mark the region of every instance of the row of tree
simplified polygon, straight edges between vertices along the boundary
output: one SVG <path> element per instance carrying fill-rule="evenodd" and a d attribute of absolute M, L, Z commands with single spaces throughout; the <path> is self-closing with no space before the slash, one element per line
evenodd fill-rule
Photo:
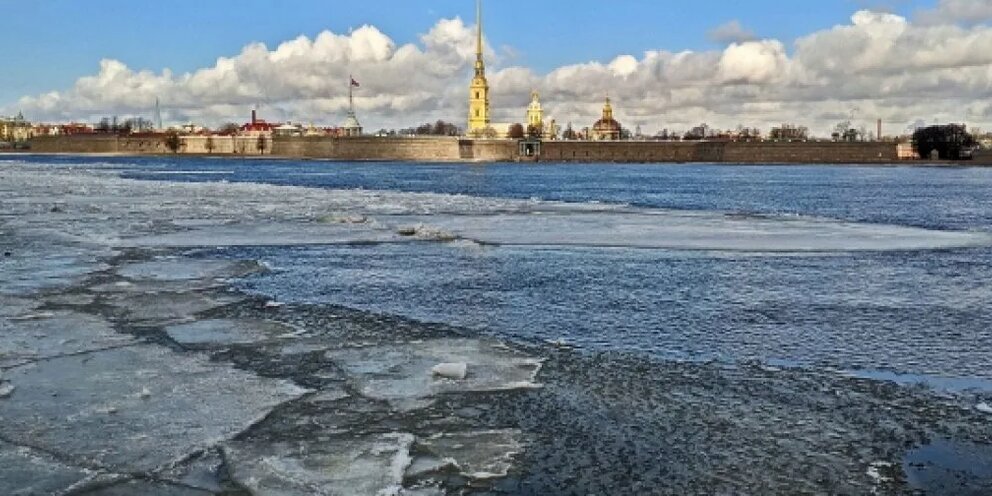
<path fill-rule="evenodd" d="M 923 127 L 916 130 L 913 135 L 913 145 L 920 157 L 926 159 L 957 160 L 971 158 L 973 152 L 978 144 L 976 139 L 967 130 L 966 125 L 954 124 Z"/>

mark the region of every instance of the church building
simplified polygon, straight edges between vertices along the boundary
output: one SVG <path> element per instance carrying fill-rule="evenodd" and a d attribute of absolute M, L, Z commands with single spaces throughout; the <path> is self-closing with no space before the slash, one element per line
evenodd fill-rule
<path fill-rule="evenodd" d="M 613 109 L 609 97 L 607 97 L 603 110 L 601 119 L 594 124 L 590 134 L 590 139 L 598 141 L 613 141 L 621 139 L 622 128 L 619 122 L 614 119 L 613 114 Z"/>

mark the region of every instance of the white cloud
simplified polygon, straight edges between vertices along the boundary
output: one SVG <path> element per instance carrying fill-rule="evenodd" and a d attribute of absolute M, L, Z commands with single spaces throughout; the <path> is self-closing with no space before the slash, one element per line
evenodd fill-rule
<path fill-rule="evenodd" d="M 713 29 L 708 33 L 708 37 L 713 41 L 721 44 L 740 43 L 757 40 L 757 36 L 750 30 L 746 29 L 738 20 L 732 20 Z"/>
<path fill-rule="evenodd" d="M 992 1 L 988 0 L 940 0 L 936 8 L 923 10 L 917 13 L 917 18 L 921 23 L 935 25 L 951 23 L 978 24 L 992 20 Z"/>
<path fill-rule="evenodd" d="M 825 134 L 855 106 L 866 125 L 881 117 L 889 129 L 900 131 L 916 120 L 964 121 L 989 129 L 992 117 L 992 26 L 960 24 L 961 14 L 945 22 L 922 22 L 868 10 L 855 13 L 849 22 L 803 36 L 789 46 L 778 40 L 736 40 L 721 50 L 672 52 L 652 49 L 639 56 L 619 55 L 612 60 L 562 66 L 542 75 L 522 66 L 502 67 L 494 52 L 488 51 L 495 120 L 522 120 L 531 90 L 540 91 L 546 110 L 561 123 L 572 121 L 577 128 L 589 125 L 598 117 L 605 95 L 611 95 L 619 119 L 630 127 L 683 129 L 702 122 L 726 129 L 741 124 L 766 128 L 782 122 L 796 122 Z M 216 123 L 228 120 L 242 121 L 250 105 L 260 103 L 263 115 L 272 119 L 340 123 L 347 105 L 347 77 L 352 73 L 362 84 L 356 103 L 366 128 L 403 127 L 440 118 L 463 123 L 467 110 L 467 86 L 474 57 L 474 32 L 459 19 L 446 19 L 440 21 L 416 43 L 398 45 L 375 27 L 365 26 L 346 35 L 324 32 L 312 39 L 302 36 L 271 49 L 261 44 L 249 44 L 238 55 L 220 58 L 213 66 L 186 74 L 134 70 L 115 60 L 103 60 L 96 75 L 83 77 L 67 90 L 25 97 L 10 110 L 22 107 L 26 115 L 37 120 L 91 119 L 106 114 L 148 114 L 158 96 L 172 119 Z M 951 9 L 952 1 L 944 1 L 937 9 Z"/>

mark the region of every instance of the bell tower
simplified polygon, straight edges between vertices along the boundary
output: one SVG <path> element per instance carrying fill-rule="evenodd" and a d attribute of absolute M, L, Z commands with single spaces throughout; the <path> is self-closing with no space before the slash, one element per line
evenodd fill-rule
<path fill-rule="evenodd" d="M 475 74 L 470 85 L 468 131 L 469 136 L 480 136 L 490 125 L 490 111 L 489 88 L 485 73 L 485 66 L 483 52 L 482 9 L 481 0 L 477 0 L 477 28 Z"/>

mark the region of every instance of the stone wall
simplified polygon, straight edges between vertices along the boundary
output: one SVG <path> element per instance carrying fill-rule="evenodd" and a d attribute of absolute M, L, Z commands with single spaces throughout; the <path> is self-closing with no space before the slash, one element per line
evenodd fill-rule
<path fill-rule="evenodd" d="M 894 143 L 844 143 L 822 142 L 786 143 L 702 142 L 666 142 L 634 141 L 612 142 L 574 141 L 543 141 L 539 160 L 543 162 L 637 162 L 677 163 L 683 162 L 722 163 L 898 163 L 897 148 Z M 179 154 L 250 155 L 270 155 L 286 158 L 306 158 L 351 161 L 497 162 L 519 160 L 518 142 L 510 140 L 473 140 L 444 137 L 428 138 L 358 137 L 354 138 L 298 137 L 267 138 L 265 147 L 259 151 L 257 136 L 188 136 L 181 139 Z M 32 150 L 41 153 L 80 153 L 171 154 L 165 143 L 165 136 L 137 136 L 123 137 L 91 136 L 36 137 L 32 142 Z M 989 157 L 983 156 L 974 162 L 988 161 Z M 213 145 L 212 151 L 207 148 L 208 139 Z"/>
<path fill-rule="evenodd" d="M 973 159 L 973 162 L 978 165 L 992 165 L 992 150 L 980 150 L 975 152 Z"/>
<path fill-rule="evenodd" d="M 306 158 L 319 158 L 337 160 L 366 161 L 442 161 L 447 162 L 464 160 L 458 138 L 419 138 L 373 137 L 332 138 L 322 137 L 280 137 L 273 140 L 272 154 L 281 157 Z"/>
<path fill-rule="evenodd" d="M 541 160 L 555 162 L 659 162 L 798 163 L 887 163 L 897 161 L 896 145 L 889 143 L 843 143 L 821 142 L 785 143 L 761 142 L 643 142 L 635 141 L 613 142 L 573 141 L 545 141 L 542 146 Z"/>
<path fill-rule="evenodd" d="M 77 136 L 46 136 L 33 138 L 30 143 L 32 152 L 43 153 L 64 153 L 87 154 L 95 154 L 118 153 L 118 140 L 117 136 L 95 135 L 79 135 Z"/>

